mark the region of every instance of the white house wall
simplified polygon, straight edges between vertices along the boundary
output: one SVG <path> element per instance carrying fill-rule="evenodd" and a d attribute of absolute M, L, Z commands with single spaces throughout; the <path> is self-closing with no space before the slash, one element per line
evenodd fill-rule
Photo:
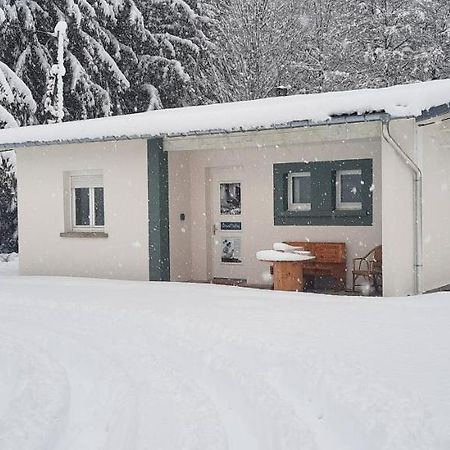
<path fill-rule="evenodd" d="M 274 242 L 285 240 L 343 242 L 347 243 L 348 284 L 351 284 L 351 267 L 352 259 L 363 255 L 382 242 L 381 201 L 381 148 L 379 124 L 355 124 L 292 130 L 285 132 L 257 133 L 224 137 L 188 140 L 178 140 L 168 141 L 165 146 L 169 151 L 169 174 L 171 217 L 171 251 L 176 248 L 176 259 L 171 255 L 171 280 L 191 279 L 203 281 L 211 278 L 209 247 L 211 228 L 209 205 L 209 172 L 211 168 L 242 166 L 244 175 L 246 215 L 243 256 L 248 263 L 247 281 L 250 285 L 270 285 L 268 265 L 257 261 L 254 254 L 259 250 L 271 248 Z M 289 162 L 343 160 L 373 158 L 374 193 L 373 226 L 274 226 L 273 195 L 273 163 Z M 183 224 L 179 222 L 179 213 L 187 211 L 187 221 Z M 188 206 L 186 192 L 190 193 L 191 202 Z M 186 175 L 179 176 L 184 173 L 190 173 L 189 180 Z"/>
<path fill-rule="evenodd" d="M 383 291 L 385 296 L 396 296 L 414 294 L 415 261 L 414 256 L 414 221 L 413 173 L 406 163 L 384 139 L 382 145 L 382 173 L 383 195 L 382 210 L 383 264 Z M 410 156 L 415 158 L 414 152 L 414 131 L 415 127 L 414 120 L 399 120 L 391 123 L 391 134 L 401 146 Z"/>
<path fill-rule="evenodd" d="M 437 123 L 418 128 L 423 147 L 423 265 L 423 287 L 425 291 L 444 286 L 450 284 L 450 121 Z"/>
<path fill-rule="evenodd" d="M 170 263 L 171 279 L 175 281 L 187 281 L 192 279 L 191 241 L 191 228 L 196 226 L 195 221 L 191 221 L 191 203 L 190 199 L 191 191 L 191 171 L 189 154 L 180 152 L 176 154 L 176 163 L 173 163 L 173 155 L 169 153 L 169 212 L 170 234 L 169 245 L 170 243 Z M 184 214 L 185 220 L 181 220 L 181 214 Z"/>
<path fill-rule="evenodd" d="M 65 275 L 139 280 L 148 280 L 149 273 L 148 262 L 147 152 L 146 141 L 130 141 L 61 145 L 17 150 L 19 221 L 20 271 L 23 275 Z M 65 171 L 102 170 L 104 179 L 105 229 L 109 236 L 105 239 L 95 238 L 62 238 L 60 233 L 65 231 L 65 198 L 63 176 Z"/>

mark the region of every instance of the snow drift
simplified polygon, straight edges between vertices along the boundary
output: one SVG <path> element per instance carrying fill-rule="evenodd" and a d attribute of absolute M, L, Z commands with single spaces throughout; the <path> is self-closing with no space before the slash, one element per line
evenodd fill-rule
<path fill-rule="evenodd" d="M 0 261 L 1 282 L 0 305 L 0 446 L 2 450 L 70 449 L 75 450 L 187 449 L 418 450 L 442 450 L 450 448 L 450 357 L 450 293 L 402 299 L 351 298 L 276 292 L 206 285 L 15 277 L 8 275 Z"/>

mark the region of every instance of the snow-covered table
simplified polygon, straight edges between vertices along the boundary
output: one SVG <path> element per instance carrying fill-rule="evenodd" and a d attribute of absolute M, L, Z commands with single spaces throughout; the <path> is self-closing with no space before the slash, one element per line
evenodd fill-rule
<path fill-rule="evenodd" d="M 316 257 L 311 256 L 309 252 L 286 252 L 274 250 L 264 250 L 256 253 L 256 258 L 260 261 L 269 262 L 273 264 L 273 274 L 274 290 L 291 291 L 303 291 L 304 286 L 303 271 L 303 262 L 311 260 Z"/>

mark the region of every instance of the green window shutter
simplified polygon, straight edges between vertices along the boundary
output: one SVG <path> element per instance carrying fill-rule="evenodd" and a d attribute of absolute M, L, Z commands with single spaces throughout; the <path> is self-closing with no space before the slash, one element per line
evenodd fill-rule
<path fill-rule="evenodd" d="M 371 159 L 356 159 L 352 160 L 342 160 L 304 163 L 296 162 L 273 164 L 273 182 L 274 224 L 279 226 L 298 225 L 324 225 L 347 226 L 371 226 L 373 222 L 373 199 L 371 186 L 373 182 L 373 163 Z M 362 208 L 358 210 L 337 210 L 336 205 L 336 173 L 340 170 L 356 170 L 360 170 L 363 183 L 361 187 L 361 198 Z M 288 207 L 288 179 L 289 173 L 295 173 L 304 171 L 311 172 L 311 209 L 303 211 L 290 211 Z"/>

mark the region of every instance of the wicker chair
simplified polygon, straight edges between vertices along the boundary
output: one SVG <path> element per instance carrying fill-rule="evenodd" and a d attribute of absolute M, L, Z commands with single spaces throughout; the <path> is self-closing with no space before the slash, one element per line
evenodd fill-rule
<path fill-rule="evenodd" d="M 353 292 L 356 286 L 362 286 L 356 284 L 357 279 L 360 277 L 364 278 L 370 285 L 373 284 L 376 294 L 382 294 L 382 246 L 380 245 L 371 250 L 368 254 L 363 257 L 353 259 Z"/>

